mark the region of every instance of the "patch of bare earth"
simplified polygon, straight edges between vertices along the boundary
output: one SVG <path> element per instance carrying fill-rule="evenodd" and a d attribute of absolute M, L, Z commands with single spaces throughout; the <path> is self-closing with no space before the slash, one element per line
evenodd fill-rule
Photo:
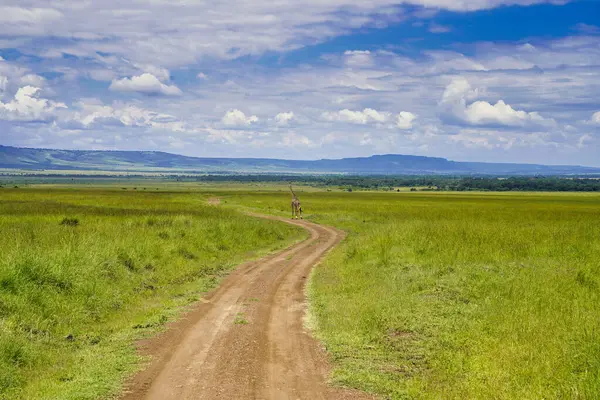
<path fill-rule="evenodd" d="M 191 311 L 159 337 L 140 343 L 140 353 L 153 356 L 150 365 L 132 379 L 122 397 L 126 400 L 151 399 L 311 399 L 373 399 L 369 395 L 356 391 L 328 386 L 327 381 L 330 369 L 325 351 L 304 327 L 305 303 L 304 287 L 310 271 L 343 237 L 343 233 L 335 229 L 297 220 L 286 221 L 309 230 L 310 238 L 279 253 L 242 265 L 225 279 L 220 286 L 197 303 Z"/>
<path fill-rule="evenodd" d="M 217 197 L 212 197 L 207 200 L 207 201 L 209 205 L 213 205 L 216 206 L 221 204 L 221 199 Z"/>

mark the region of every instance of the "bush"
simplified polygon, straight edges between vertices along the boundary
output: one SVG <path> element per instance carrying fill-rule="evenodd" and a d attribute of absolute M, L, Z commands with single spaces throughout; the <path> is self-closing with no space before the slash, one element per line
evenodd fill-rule
<path fill-rule="evenodd" d="M 70 218 L 66 217 L 61 221 L 60 225 L 69 226 L 78 226 L 79 224 L 79 220 L 76 218 Z"/>

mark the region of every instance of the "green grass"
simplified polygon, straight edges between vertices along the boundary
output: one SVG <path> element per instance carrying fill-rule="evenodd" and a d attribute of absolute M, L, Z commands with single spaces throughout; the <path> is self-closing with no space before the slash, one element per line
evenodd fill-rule
<path fill-rule="evenodd" d="M 600 196 L 591 194 L 554 194 L 510 193 L 500 194 L 388 193 L 303 193 L 299 194 L 307 219 L 343 228 L 349 236 L 315 271 L 310 282 L 311 324 L 331 355 L 335 367 L 332 378 L 336 383 L 366 390 L 394 399 L 597 399 L 600 392 Z M 288 196 L 277 193 L 237 194 L 222 192 L 228 204 L 288 216 Z"/>
<path fill-rule="evenodd" d="M 249 323 L 244 314 L 245 313 L 237 313 L 234 322 L 234 324 L 241 325 L 245 325 Z"/>
<path fill-rule="evenodd" d="M 336 193 L 297 188 L 307 219 L 343 228 L 349 235 L 312 274 L 308 290 L 310 298 L 310 323 L 332 356 L 334 383 L 370 391 L 392 399 L 596 399 L 600 390 L 600 196 L 592 194 L 472 193 Z M 251 210 L 289 217 L 289 193 L 281 185 L 223 186 L 184 185 L 146 192 L 109 188 L 79 190 L 7 189 L 0 193 L 0 383 L 4 398 L 82 399 L 104 397 L 119 390 L 121 379 L 139 365 L 132 345 L 136 338 L 155 332 L 184 305 L 215 284 L 226 271 L 241 260 L 287 244 L 301 235 L 290 227 L 239 215 L 235 210 Z M 205 206 L 205 199 L 216 196 L 222 199 L 221 207 Z M 241 313 L 235 323 L 243 326 L 248 321 Z"/>
<path fill-rule="evenodd" d="M 205 196 L 189 192 L 149 192 L 78 188 L 74 189 L 4 189 L 0 196 L 0 399 L 87 399 L 106 398 L 118 393 L 124 378 L 141 366 L 133 344 L 137 339 L 153 334 L 191 302 L 198 300 L 200 294 L 215 286 L 232 267 L 245 260 L 285 246 L 305 235 L 302 231 L 281 223 L 248 217 L 233 211 L 207 205 Z"/>

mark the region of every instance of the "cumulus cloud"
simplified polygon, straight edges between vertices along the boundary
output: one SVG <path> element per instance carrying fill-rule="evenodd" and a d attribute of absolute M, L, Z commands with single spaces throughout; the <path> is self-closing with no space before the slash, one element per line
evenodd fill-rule
<path fill-rule="evenodd" d="M 445 104 L 446 103 L 451 103 L 460 102 L 476 98 L 479 94 L 479 90 L 472 88 L 468 80 L 461 78 L 457 78 L 452 80 L 450 84 L 447 85 L 443 93 L 441 102 Z"/>
<path fill-rule="evenodd" d="M 600 126 L 600 111 L 596 112 L 592 115 L 591 122 L 595 124 L 599 124 Z"/>
<path fill-rule="evenodd" d="M 45 121 L 55 117 L 55 110 L 68 107 L 64 103 L 54 102 L 50 100 L 39 97 L 40 88 L 30 86 L 26 86 L 18 89 L 12 101 L 6 103 L 0 102 L 0 119 L 29 122 L 38 121 Z"/>
<path fill-rule="evenodd" d="M 513 109 L 510 105 L 506 104 L 503 100 L 499 100 L 493 105 L 484 101 L 477 101 L 469 105 L 465 110 L 464 116 L 466 121 L 476 125 L 497 124 L 509 126 L 521 126 L 529 122 L 540 124 L 548 121 L 536 112 L 527 112 Z"/>
<path fill-rule="evenodd" d="M 385 123 L 389 118 L 391 113 L 381 112 L 370 108 L 366 108 L 362 111 L 353 111 L 348 109 L 344 109 L 336 112 L 325 112 L 322 114 L 322 118 L 329 121 L 338 121 L 364 125 L 368 123 Z"/>
<path fill-rule="evenodd" d="M 45 79 L 38 75 L 32 73 L 30 69 L 15 61 L 8 61 L 0 58 L 0 80 L 5 81 L 5 91 L 10 89 L 15 90 L 20 87 L 27 86 L 41 87 L 45 86 Z M 0 46 L 2 46 L 2 42 L 0 39 Z"/>
<path fill-rule="evenodd" d="M 498 100 L 494 105 L 485 101 L 478 101 L 468 104 L 468 101 L 478 96 L 479 92 L 477 89 L 473 89 L 467 80 L 463 78 L 457 78 L 450 83 L 446 88 L 442 96 L 441 104 L 445 113 L 462 122 L 471 125 L 499 125 L 517 127 L 521 127 L 529 124 L 542 125 L 548 125 L 553 123 L 553 120 L 544 118 L 537 112 L 528 112 L 520 110 L 516 110 L 502 100 Z"/>
<path fill-rule="evenodd" d="M 111 91 L 130 92 L 136 92 L 149 95 L 178 96 L 182 94 L 181 90 L 177 86 L 173 85 L 169 86 L 161 82 L 157 77 L 150 73 L 144 73 L 141 75 L 130 78 L 125 78 L 118 80 L 113 80 L 109 88 Z"/>
<path fill-rule="evenodd" d="M 134 64 L 135 67 L 144 72 L 155 76 L 158 80 L 163 81 L 170 81 L 170 73 L 168 69 L 150 64 Z"/>
<path fill-rule="evenodd" d="M 221 121 L 224 125 L 229 126 L 235 126 L 239 127 L 248 126 L 254 123 L 258 122 L 258 117 L 254 115 L 247 117 L 244 112 L 237 109 L 234 109 L 227 112 L 223 117 Z"/>
<path fill-rule="evenodd" d="M 413 122 L 417 117 L 416 115 L 410 112 L 402 111 L 397 115 L 396 120 L 396 126 L 400 129 L 405 129 L 403 130 L 411 129 L 413 126 Z"/>
<path fill-rule="evenodd" d="M 289 122 L 295 118 L 293 117 L 295 117 L 293 112 L 283 112 L 278 114 L 277 114 L 275 118 L 276 124 L 281 126 L 288 125 Z"/>
<path fill-rule="evenodd" d="M 197 78 L 202 80 L 206 80 L 208 79 L 208 75 L 202 72 L 200 72 L 197 74 Z"/>
<path fill-rule="evenodd" d="M 389 122 L 392 118 L 392 114 L 389 112 L 378 111 L 370 108 L 366 108 L 362 111 L 353 111 L 348 109 L 344 109 L 336 112 L 325 112 L 321 114 L 321 118 L 327 121 L 338 122 L 344 122 L 358 125 L 375 124 L 383 124 Z M 412 128 L 414 120 L 417 118 L 415 114 L 406 111 L 402 111 L 395 116 L 394 125 L 397 128 L 406 130 Z"/>

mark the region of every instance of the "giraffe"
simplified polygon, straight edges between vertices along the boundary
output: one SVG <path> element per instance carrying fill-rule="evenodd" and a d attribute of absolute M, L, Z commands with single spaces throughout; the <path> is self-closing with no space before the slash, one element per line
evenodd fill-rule
<path fill-rule="evenodd" d="M 298 219 L 298 217 L 303 220 L 302 213 L 302 208 L 299 200 L 292 188 L 292 186 L 290 183 L 290 190 L 292 194 L 292 200 L 291 204 L 292 208 L 292 219 Z"/>

